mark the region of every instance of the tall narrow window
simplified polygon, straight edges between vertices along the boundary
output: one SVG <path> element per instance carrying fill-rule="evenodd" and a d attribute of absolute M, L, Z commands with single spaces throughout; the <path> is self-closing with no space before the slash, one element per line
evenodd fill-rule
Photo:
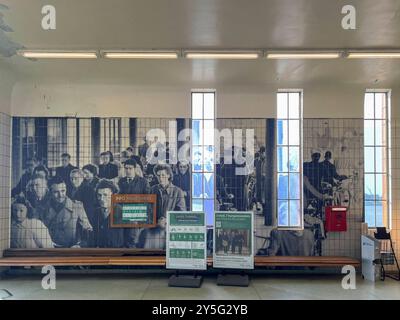
<path fill-rule="evenodd" d="M 29 158 L 36 155 L 37 146 L 38 142 L 37 133 L 38 130 L 35 126 L 35 119 L 33 118 L 22 118 L 21 121 L 21 126 L 22 148 L 22 163 L 25 164 L 28 158 Z"/>
<path fill-rule="evenodd" d="M 364 173 L 365 171 L 364 179 L 365 221 L 370 228 L 381 227 L 390 227 L 390 218 L 391 214 L 390 199 L 390 91 L 368 91 L 365 93 L 364 108 Z"/>
<path fill-rule="evenodd" d="M 278 92 L 277 95 L 277 205 L 277 211 L 278 227 L 289 228 L 300 228 L 303 226 L 302 195 L 302 101 L 302 91 L 291 92 Z"/>
<path fill-rule="evenodd" d="M 48 168 L 55 168 L 61 165 L 61 160 L 60 155 L 66 151 L 66 145 L 67 141 L 66 132 L 66 118 L 49 118 L 47 121 L 47 139 L 48 143 L 47 148 L 47 164 Z"/>
<path fill-rule="evenodd" d="M 91 119 L 83 118 L 82 118 L 78 120 L 79 128 L 79 145 L 78 149 L 79 155 L 77 164 L 81 167 L 87 164 L 92 163 L 92 142 Z"/>
<path fill-rule="evenodd" d="M 192 147 L 191 151 L 192 159 L 192 211 L 205 211 L 207 219 L 207 224 L 211 226 L 213 221 L 215 193 L 214 154 L 214 133 L 215 111 L 215 92 L 192 92 Z"/>
<path fill-rule="evenodd" d="M 121 151 L 121 118 L 102 118 L 101 121 L 101 130 L 100 143 L 100 147 L 102 151 L 110 151 L 113 153 L 117 153 Z"/>
<path fill-rule="evenodd" d="M 78 166 L 77 151 L 76 145 L 77 143 L 77 121 L 79 121 L 75 118 L 69 118 L 65 121 L 67 121 L 67 146 L 66 151 L 71 157 L 71 164 Z"/>

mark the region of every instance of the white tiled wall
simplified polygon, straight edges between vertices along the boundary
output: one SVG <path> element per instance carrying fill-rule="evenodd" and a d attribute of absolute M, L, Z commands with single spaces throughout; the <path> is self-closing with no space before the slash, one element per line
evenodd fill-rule
<path fill-rule="evenodd" d="M 320 151 L 322 161 L 326 151 L 331 151 L 333 160 L 337 170 L 338 174 L 347 176 L 352 178 L 344 181 L 342 186 L 350 191 L 350 205 L 347 215 L 347 232 L 329 232 L 322 245 L 322 256 L 346 256 L 359 258 L 361 254 L 360 238 L 361 234 L 361 224 L 363 220 L 363 177 L 364 163 L 363 159 L 364 155 L 363 150 L 363 119 L 304 119 L 304 136 L 303 140 L 304 144 L 303 149 L 305 162 L 311 161 L 311 151 Z"/>
<path fill-rule="evenodd" d="M 352 187 L 352 206 L 349 213 L 349 222 L 348 231 L 343 233 L 329 233 L 323 245 L 323 255 L 340 255 L 356 257 L 360 257 L 360 238 L 362 217 L 363 177 L 363 119 L 304 119 L 304 161 L 309 161 L 311 149 L 319 148 L 322 155 L 327 150 L 332 151 L 334 160 L 340 157 L 340 162 L 335 162 L 339 174 L 351 175 L 357 170 L 359 179 Z M 9 232 L 10 184 L 10 130 L 11 120 L 8 115 L 0 113 L 0 219 L 0 254 L 8 245 Z M 392 119 L 392 187 L 393 213 L 392 236 L 395 242 L 398 255 L 400 258 L 400 119 Z M 217 127 L 238 128 L 256 128 L 256 135 L 261 141 L 265 135 L 265 120 L 245 119 L 219 119 Z M 145 122 L 137 124 L 142 128 L 153 127 L 167 128 L 167 122 L 154 124 Z M 257 225 L 261 226 L 259 232 L 267 231 L 268 227 L 263 226 L 263 217 L 258 217 Z M 257 239 L 257 247 L 263 247 L 262 239 Z M 145 132 L 138 133 L 138 141 Z"/>
<path fill-rule="evenodd" d="M 266 130 L 265 123 L 266 119 L 254 119 L 251 118 L 247 119 L 216 119 L 216 127 L 220 130 L 227 128 L 228 129 L 243 129 L 241 130 L 249 129 L 253 129 L 257 142 L 258 142 L 265 146 L 265 142 Z M 243 132 L 243 145 L 245 145 L 245 132 Z"/>
<path fill-rule="evenodd" d="M 176 147 L 177 136 L 169 136 L 170 132 L 170 125 L 173 128 L 176 128 L 176 119 L 172 119 L 165 118 L 167 119 L 155 118 L 137 118 L 137 134 L 135 144 L 137 147 L 144 143 L 143 137 L 146 137 L 151 129 L 153 135 L 158 135 L 159 140 L 167 139 L 164 141 L 160 141 L 164 143 L 168 141 L 170 148 Z M 172 129 L 172 133 L 176 134 L 175 130 Z"/>
<path fill-rule="evenodd" d="M 393 119 L 391 125 L 392 133 L 391 131 L 392 139 L 391 151 L 392 155 L 392 208 L 392 228 L 391 232 L 392 238 L 395 243 L 395 248 L 397 252 L 397 257 L 400 258 L 400 119 Z"/>
<path fill-rule="evenodd" d="M 230 129 L 233 137 L 233 129 L 240 129 L 244 130 L 249 129 L 254 129 L 254 134 L 257 138 L 255 142 L 259 144 L 259 146 L 255 146 L 255 150 L 256 152 L 261 145 L 265 147 L 266 143 L 266 119 L 227 119 L 216 119 L 216 127 L 220 131 L 224 129 Z M 255 229 L 256 235 L 254 249 L 257 254 L 257 250 L 261 248 L 265 248 L 266 244 L 264 238 L 260 238 L 269 236 L 272 228 L 269 226 L 265 226 L 265 216 L 255 215 L 254 218 Z M 224 153 L 224 145 L 222 142 L 220 146 L 220 152 L 222 156 Z M 246 143 L 245 138 L 246 135 L 244 131 L 242 133 L 243 139 L 242 144 L 244 147 Z"/>
<path fill-rule="evenodd" d="M 10 194 L 10 135 L 11 117 L 3 113 L 0 113 L 0 257 L 2 254 L 3 250 L 9 247 L 9 240 Z"/>
<path fill-rule="evenodd" d="M 338 174 L 347 176 L 353 178 L 345 180 L 343 187 L 349 190 L 351 196 L 348 214 L 348 227 L 346 232 L 328 232 L 327 239 L 322 242 L 322 255 L 327 256 L 346 256 L 359 258 L 361 254 L 360 242 L 361 228 L 361 224 L 363 220 L 363 172 L 364 168 L 363 153 L 363 119 L 304 119 L 303 150 L 304 152 L 303 161 L 307 162 L 311 160 L 311 153 L 317 151 L 321 153 L 321 162 L 326 151 L 331 151 L 333 160 L 337 170 Z M 253 119 L 217 119 L 217 128 L 254 128 L 256 135 L 261 143 L 265 146 L 265 120 Z M 257 215 L 255 219 L 256 230 L 255 249 L 265 247 L 264 239 L 260 236 L 268 237 L 273 227 L 265 226 L 264 221 L 264 217 Z"/>

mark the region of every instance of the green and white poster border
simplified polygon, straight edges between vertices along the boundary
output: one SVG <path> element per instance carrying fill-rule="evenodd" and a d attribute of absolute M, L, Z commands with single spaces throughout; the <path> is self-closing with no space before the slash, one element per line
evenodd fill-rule
<path fill-rule="evenodd" d="M 216 211 L 214 215 L 213 248 L 213 268 L 232 269 L 254 269 L 254 213 L 251 211 Z M 228 248 L 224 245 L 228 240 Z M 233 238 L 236 243 L 232 246 Z M 226 234 L 223 233 L 225 230 Z M 229 240 L 229 235 L 231 236 Z"/>
<path fill-rule="evenodd" d="M 166 269 L 185 270 L 207 270 L 207 241 L 206 237 L 207 231 L 205 213 L 203 212 L 181 211 L 167 211 L 166 254 Z"/>

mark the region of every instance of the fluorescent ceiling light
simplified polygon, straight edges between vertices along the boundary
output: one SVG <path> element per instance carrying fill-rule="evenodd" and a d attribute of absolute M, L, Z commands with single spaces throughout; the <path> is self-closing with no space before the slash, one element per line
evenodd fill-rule
<path fill-rule="evenodd" d="M 177 52 L 157 52 L 159 51 L 151 52 L 112 52 L 110 51 L 106 52 L 107 51 L 103 52 L 103 56 L 106 58 L 115 59 L 175 59 L 179 58 Z"/>
<path fill-rule="evenodd" d="M 96 59 L 97 57 L 97 53 L 93 51 L 86 51 L 88 52 L 80 51 L 19 51 L 18 54 L 26 58 L 43 59 Z"/>
<path fill-rule="evenodd" d="M 295 52 L 287 52 L 283 53 L 268 53 L 266 57 L 268 59 L 333 59 L 341 57 L 339 52 L 332 52 L 328 53 L 318 52 L 313 53 L 309 52 L 305 53 Z"/>
<path fill-rule="evenodd" d="M 258 59 L 259 57 L 259 53 L 253 52 L 185 52 L 185 57 L 189 59 Z"/>
<path fill-rule="evenodd" d="M 348 58 L 400 58 L 400 52 L 350 52 L 347 57 Z"/>

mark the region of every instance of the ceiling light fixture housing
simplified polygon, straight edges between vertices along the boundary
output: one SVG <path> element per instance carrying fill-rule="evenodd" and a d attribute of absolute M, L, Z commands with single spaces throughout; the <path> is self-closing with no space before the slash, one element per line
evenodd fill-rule
<path fill-rule="evenodd" d="M 387 58 L 385 59 L 392 58 L 400 58 L 400 51 L 380 51 L 382 52 L 374 51 L 376 52 L 370 51 L 369 52 L 363 51 L 349 51 L 347 55 L 347 58 L 351 59 L 355 59 L 359 58 L 363 59 L 368 58 Z"/>
<path fill-rule="evenodd" d="M 16 52 L 21 56 L 30 59 L 98 59 L 97 51 L 48 51 L 40 50 L 42 51 L 30 50 L 23 50 Z"/>
<path fill-rule="evenodd" d="M 153 50 L 155 51 L 102 51 L 101 54 L 104 58 L 111 59 L 177 59 L 178 57 L 178 52 L 176 51 L 159 51 Z"/>
<path fill-rule="evenodd" d="M 229 50 L 224 51 L 184 51 L 184 57 L 188 59 L 219 59 L 232 60 L 239 59 L 248 60 L 257 59 L 260 57 L 261 53 L 257 51 L 243 51 Z"/>
<path fill-rule="evenodd" d="M 337 51 L 333 52 L 313 51 L 305 52 L 287 51 L 283 51 L 281 52 L 269 52 L 266 54 L 266 58 L 269 59 L 336 59 L 341 57 L 342 53 Z"/>

